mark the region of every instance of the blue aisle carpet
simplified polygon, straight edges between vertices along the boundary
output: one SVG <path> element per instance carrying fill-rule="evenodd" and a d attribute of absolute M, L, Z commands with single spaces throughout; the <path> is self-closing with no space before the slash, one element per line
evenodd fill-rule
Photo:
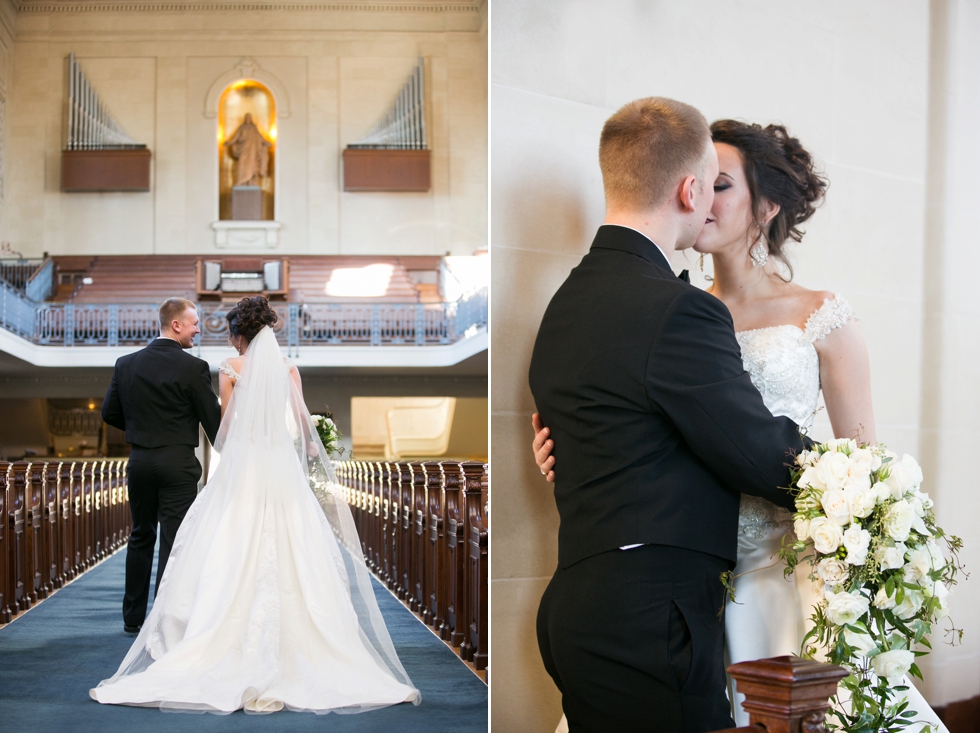
<path fill-rule="evenodd" d="M 400 705 L 357 715 L 320 715 L 284 711 L 268 715 L 247 715 L 240 711 L 230 715 L 167 713 L 154 709 L 101 705 L 89 699 L 87 690 L 114 673 L 134 638 L 123 634 L 121 612 L 121 597 L 124 584 L 125 550 L 88 572 L 26 614 L 0 630 L 0 727 L 3 731 L 105 733 L 123 731 L 127 733 L 249 731 L 300 731 L 367 733 L 486 733 L 488 726 L 488 689 L 457 657 L 379 584 L 375 583 L 378 601 L 399 655 L 409 675 L 422 694 L 421 706 Z"/>

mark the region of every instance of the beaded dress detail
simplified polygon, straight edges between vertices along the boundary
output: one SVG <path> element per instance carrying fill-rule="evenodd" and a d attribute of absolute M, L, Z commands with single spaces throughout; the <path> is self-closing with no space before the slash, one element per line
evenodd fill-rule
<path fill-rule="evenodd" d="M 838 294 L 834 299 L 825 300 L 822 306 L 810 316 L 803 330 L 792 324 L 737 332 L 736 337 L 741 348 L 743 363 L 754 385 L 762 395 L 764 403 L 774 416 L 786 416 L 805 428 L 809 427 L 817 407 L 820 385 L 818 355 L 813 344 L 855 317 L 851 305 Z M 792 521 L 788 512 L 759 497 L 743 495 L 740 502 L 739 535 L 748 534 L 759 540 L 780 525 L 791 527 Z"/>

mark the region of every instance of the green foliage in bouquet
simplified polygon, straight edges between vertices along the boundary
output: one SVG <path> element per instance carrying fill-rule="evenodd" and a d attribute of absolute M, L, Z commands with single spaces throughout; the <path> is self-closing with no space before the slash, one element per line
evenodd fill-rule
<path fill-rule="evenodd" d="M 332 459 L 340 459 L 344 456 L 346 449 L 341 443 L 342 433 L 333 421 L 331 413 L 328 412 L 324 415 L 315 414 L 311 416 L 314 425 L 328 455 Z"/>
<path fill-rule="evenodd" d="M 920 488 L 923 476 L 920 468 L 912 456 L 899 457 L 881 445 L 858 446 L 854 440 L 833 440 L 798 455 L 792 473 L 792 490 L 795 496 L 795 542 L 788 534 L 780 555 L 788 576 L 802 560 L 810 564 L 810 576 L 821 598 L 811 616 L 814 626 L 803 640 L 802 657 L 811 658 L 821 652 L 829 662 L 846 667 L 851 673 L 841 684 L 850 700 L 837 699 L 828 717 L 828 729 L 855 733 L 877 733 L 931 729 L 916 720 L 903 694 L 906 674 L 923 677 L 914 660 L 931 650 L 928 638 L 936 624 L 947 617 L 948 594 L 962 568 L 957 557 L 963 541 L 944 532 L 936 523 L 932 500 Z M 963 633 L 951 625 L 946 633 L 955 645 Z"/>

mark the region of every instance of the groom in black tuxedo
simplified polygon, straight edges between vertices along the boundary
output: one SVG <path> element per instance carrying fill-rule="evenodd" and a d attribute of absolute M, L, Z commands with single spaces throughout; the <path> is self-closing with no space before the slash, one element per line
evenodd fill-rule
<path fill-rule="evenodd" d="M 118 359 L 102 408 L 103 421 L 124 431 L 126 439 L 132 446 L 128 469 L 128 489 L 133 526 L 127 549 L 125 594 L 123 604 L 124 629 L 129 633 L 138 632 L 145 618 L 148 601 L 153 551 L 160 524 L 160 544 L 156 583 L 157 591 L 179 526 L 196 495 L 202 468 L 195 455 L 201 425 L 210 441 L 214 443 L 220 421 L 220 408 L 212 384 L 208 363 L 186 353 L 199 331 L 197 311 L 194 302 L 172 297 L 160 307 L 161 335 L 143 349 Z"/>
<path fill-rule="evenodd" d="M 718 165 L 707 123 L 696 109 L 669 99 L 648 98 L 629 103 L 605 123 L 600 143 L 600 159 L 608 214 L 589 251 L 551 300 L 540 326 L 530 368 L 530 387 L 561 464 L 554 486 L 560 518 L 558 567 L 541 601 L 537 623 L 539 646 L 547 670 L 559 688 L 571 733 L 628 732 L 696 733 L 734 726 L 725 692 L 723 590 L 720 575 L 735 566 L 739 492 L 760 496 L 789 509 L 787 452 L 805 447 L 795 422 L 771 415 L 743 367 L 730 315 L 722 302 L 673 275 L 668 259 L 674 250 L 692 247 L 710 211 Z"/>

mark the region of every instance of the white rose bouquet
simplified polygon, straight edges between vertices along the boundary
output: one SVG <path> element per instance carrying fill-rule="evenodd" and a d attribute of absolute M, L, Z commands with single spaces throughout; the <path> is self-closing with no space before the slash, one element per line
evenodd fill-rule
<path fill-rule="evenodd" d="M 332 414 L 328 412 L 326 415 L 315 414 L 311 416 L 312 421 L 323 444 L 328 456 L 333 459 L 342 457 L 346 450 L 340 441 L 342 434 L 332 419 Z"/>
<path fill-rule="evenodd" d="M 928 637 L 936 623 L 947 617 L 947 598 L 960 570 L 958 552 L 963 545 L 959 538 L 946 535 L 936 522 L 931 499 L 919 489 L 924 475 L 912 456 L 899 457 L 880 445 L 859 446 L 854 440 L 833 440 L 798 455 L 792 473 L 792 488 L 795 493 L 795 542 L 789 534 L 781 552 L 789 576 L 803 559 L 811 565 L 810 577 L 822 597 L 813 610 L 814 627 L 803 640 L 802 656 L 810 658 L 822 651 L 829 662 L 846 667 L 852 673 L 841 683 L 851 697 L 846 705 L 837 700 L 828 719 L 829 729 L 866 733 L 901 731 L 914 724 L 915 712 L 907 710 L 903 682 L 907 673 L 922 678 L 915 660 L 930 648 Z M 951 643 L 957 642 L 963 633 L 950 626 Z"/>

